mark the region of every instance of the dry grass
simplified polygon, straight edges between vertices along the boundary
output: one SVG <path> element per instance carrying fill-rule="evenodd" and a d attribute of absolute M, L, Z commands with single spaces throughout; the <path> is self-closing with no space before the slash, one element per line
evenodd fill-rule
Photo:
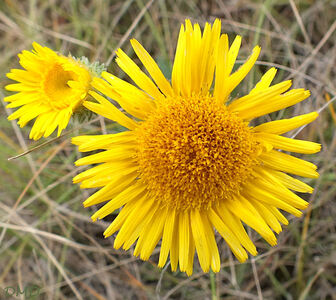
<path fill-rule="evenodd" d="M 42 288 L 38 299 L 212 299 L 253 299 L 336 299 L 336 207 L 335 203 L 336 125 L 335 104 L 326 105 L 336 97 L 336 2 L 331 0 L 274 1 L 178 0 L 171 1 L 119 0 L 2 0 L 0 4 L 0 41 L 1 99 L 6 92 L 2 89 L 8 82 L 4 74 L 18 65 L 16 54 L 23 49 L 30 49 L 32 41 L 37 41 L 63 53 L 71 52 L 75 56 L 86 55 L 90 59 L 108 63 L 110 72 L 124 76 L 113 63 L 114 52 L 119 46 L 131 55 L 129 37 L 135 37 L 153 54 L 165 73 L 169 74 L 180 23 L 187 17 L 202 24 L 217 17 L 222 18 L 222 28 L 232 39 L 235 34 L 243 35 L 243 46 L 239 56 L 244 59 L 255 44 L 262 45 L 262 53 L 255 69 L 238 93 L 244 94 L 268 67 L 275 65 L 280 69 L 276 81 L 293 78 L 295 87 L 308 87 L 312 93 L 310 99 L 288 110 L 275 113 L 268 117 L 273 119 L 321 109 L 320 119 L 298 133 L 298 137 L 321 142 L 323 146 L 322 153 L 308 158 L 319 166 L 321 177 L 309 183 L 316 187 L 312 196 L 303 195 L 312 203 L 301 219 L 292 218 L 290 224 L 279 236 L 278 246 L 272 249 L 252 231 L 251 234 L 259 250 L 259 256 L 241 265 L 232 257 L 224 243 L 219 241 L 223 269 L 215 276 L 215 285 L 212 293 L 208 274 L 204 274 L 197 264 L 193 276 L 189 278 L 183 273 L 172 273 L 169 269 L 162 271 L 156 267 L 157 251 L 148 263 L 136 259 L 128 252 L 113 250 L 113 238 L 103 239 L 102 232 L 110 220 L 91 223 L 89 216 L 94 209 L 84 209 L 81 204 L 88 193 L 71 184 L 71 178 L 77 171 L 72 164 L 79 155 L 70 143 L 70 136 L 80 133 L 118 130 L 115 125 L 100 119 L 76 129 L 69 134 L 15 160 L 7 162 L 7 158 L 44 142 L 32 143 L 28 138 L 29 128 L 19 129 L 15 123 L 5 120 L 10 111 L 0 104 L 0 243 L 0 299 L 6 299 L 3 288 L 20 285 L 21 289 L 34 284 Z M 22 295 L 13 298 L 25 299 Z"/>

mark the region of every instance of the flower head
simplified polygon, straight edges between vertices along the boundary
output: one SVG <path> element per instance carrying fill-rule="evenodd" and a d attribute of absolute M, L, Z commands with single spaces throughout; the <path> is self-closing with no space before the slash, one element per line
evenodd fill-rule
<path fill-rule="evenodd" d="M 302 153 L 314 153 L 320 151 L 320 144 L 287 138 L 280 135 L 312 121 L 319 115 L 315 112 L 288 119 L 273 121 L 253 127 L 249 122 L 258 117 L 293 105 L 307 98 L 310 93 L 303 89 L 289 90 L 292 82 L 288 81 L 270 86 L 277 70 L 270 69 L 249 94 L 228 103 L 229 95 L 247 74 L 254 64 L 260 51 L 260 47 L 255 47 L 251 55 L 237 71 L 232 72 L 242 39 L 238 35 L 230 47 L 227 35 L 220 33 L 220 21 L 216 20 L 213 25 L 206 24 L 202 35 L 198 23 L 193 26 L 189 20 L 181 26 L 170 84 L 146 50 L 135 40 L 130 40 L 133 48 L 152 80 L 121 50 L 117 51 L 117 63 L 138 87 L 128 83 L 106 72 L 101 75 L 104 79 L 94 79 L 93 86 L 99 93 L 91 92 L 97 103 L 87 101 L 83 104 L 93 111 L 121 124 L 127 131 L 114 134 L 73 137 L 73 143 L 79 146 L 80 151 L 104 150 L 77 160 L 76 165 L 100 164 L 74 177 L 74 183 L 81 182 L 81 188 L 102 188 L 84 201 L 84 207 L 106 202 L 92 217 L 93 221 L 102 218 L 121 208 L 118 215 L 104 233 L 106 238 L 119 230 L 113 247 L 128 249 L 136 242 L 134 254 L 144 260 L 149 258 L 157 244 L 161 240 L 159 267 L 164 266 L 169 254 L 172 270 L 176 270 L 178 264 L 189 276 L 192 272 L 195 250 L 203 271 L 220 271 L 220 259 L 215 237 L 215 229 L 222 236 L 238 260 L 242 262 L 248 258 L 247 252 L 257 255 L 256 248 L 246 232 L 243 223 L 254 229 L 272 246 L 276 244 L 274 232 L 279 233 L 282 229 L 280 225 L 289 223 L 280 209 L 299 217 L 309 204 L 290 190 L 312 193 L 313 188 L 286 173 L 313 178 L 317 177 L 316 166 L 278 150 Z M 123 113 L 100 94 L 105 95 L 119 103 L 127 115 Z"/>
<path fill-rule="evenodd" d="M 10 120 L 19 119 L 18 124 L 22 127 L 26 125 L 30 120 L 36 118 L 35 122 L 30 133 L 30 138 L 37 140 L 43 136 L 48 137 L 58 126 L 58 136 L 66 127 L 73 112 L 80 106 L 87 96 L 91 80 L 91 75 L 88 69 L 81 63 L 72 58 L 59 55 L 47 47 L 43 47 L 34 42 L 32 51 L 23 51 L 19 55 L 21 65 L 25 70 L 17 69 L 13 69 L 7 75 L 8 78 L 19 82 L 19 83 L 7 85 L 6 89 L 10 91 L 15 91 L 19 93 L 4 98 L 5 101 L 10 102 L 6 107 L 13 108 L 22 106 L 7 118 Z"/>

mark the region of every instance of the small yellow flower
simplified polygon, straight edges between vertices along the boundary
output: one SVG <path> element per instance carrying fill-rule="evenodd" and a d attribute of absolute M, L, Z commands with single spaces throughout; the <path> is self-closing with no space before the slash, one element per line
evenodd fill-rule
<path fill-rule="evenodd" d="M 10 91 L 15 91 L 19 93 L 3 98 L 7 102 L 11 102 L 6 106 L 9 108 L 21 107 L 8 117 L 9 120 L 19 119 L 18 124 L 22 127 L 26 125 L 30 120 L 36 118 L 35 122 L 30 133 L 30 138 L 36 140 L 51 135 L 58 125 L 58 137 L 67 125 L 73 112 L 80 106 L 88 95 L 91 79 L 91 75 L 88 69 L 84 65 L 72 58 L 59 55 L 47 47 L 43 47 L 34 42 L 32 51 L 23 51 L 19 55 L 21 65 L 25 70 L 17 69 L 13 69 L 7 75 L 8 78 L 19 82 L 19 83 L 7 85 L 6 89 Z"/>
<path fill-rule="evenodd" d="M 180 270 L 192 275 L 195 250 L 201 267 L 206 273 L 210 268 L 217 273 L 220 268 L 220 257 L 215 238 L 215 230 L 222 236 L 240 263 L 248 258 L 247 252 L 257 255 L 256 248 L 246 232 L 242 222 L 254 229 L 272 246 L 276 245 L 276 238 L 273 232 L 279 233 L 288 221 L 279 209 L 300 217 L 308 203 L 289 190 L 312 193 L 313 188 L 286 173 L 312 178 L 317 178 L 316 166 L 278 150 L 302 153 L 314 153 L 320 151 L 320 145 L 312 142 L 292 139 L 280 135 L 315 120 L 318 114 L 314 112 L 289 119 L 273 121 L 253 127 L 249 121 L 261 116 L 293 105 L 307 98 L 311 94 L 305 89 L 294 89 L 289 91 L 291 80 L 270 86 L 276 72 L 275 68 L 270 69 L 249 94 L 228 103 L 230 94 L 253 67 L 261 48 L 255 47 L 251 55 L 239 69 L 232 73 L 242 38 L 237 36 L 230 48 L 227 35 L 220 33 L 221 23 L 217 19 L 213 25 L 206 24 L 202 35 L 198 23 L 193 26 L 188 19 L 181 27 L 170 84 L 146 50 L 135 40 L 130 40 L 135 52 L 152 79 L 147 76 L 122 50 L 118 49 L 116 62 L 135 83 L 138 88 L 106 72 L 102 74 L 103 79 L 94 79 L 92 86 L 100 92 L 89 92 L 98 102 L 84 102 L 84 106 L 101 115 L 119 123 L 129 130 L 117 134 L 78 136 L 72 139 L 81 151 L 105 150 L 76 161 L 76 165 L 100 164 L 74 177 L 74 183 L 81 182 L 81 188 L 101 188 L 84 202 L 85 207 L 107 202 L 92 216 L 93 220 L 101 219 L 121 208 L 118 215 L 104 233 L 106 238 L 119 230 L 114 242 L 114 247 L 128 249 L 137 241 L 133 254 L 146 261 L 161 239 L 161 246 L 158 266 L 163 268 L 170 254 L 171 270 L 176 270 L 179 263 Z M 118 102 L 128 115 L 124 114 L 101 94 Z"/>

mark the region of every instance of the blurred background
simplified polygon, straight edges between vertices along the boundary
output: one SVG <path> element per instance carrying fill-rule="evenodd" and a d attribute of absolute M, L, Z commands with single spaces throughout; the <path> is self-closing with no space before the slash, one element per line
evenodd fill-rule
<path fill-rule="evenodd" d="M 336 299 L 336 166 L 336 116 L 335 112 L 336 80 L 336 2 L 324 0 L 276 0 L 258 1 L 236 0 L 166 0 L 1 0 L 0 5 L 0 116 L 0 299 L 192 299 Z M 280 233 L 277 247 L 271 248 L 254 232 L 249 232 L 259 251 L 259 255 L 241 265 L 232 256 L 222 239 L 218 239 L 222 262 L 221 271 L 215 275 L 216 286 L 211 290 L 209 275 L 202 272 L 197 262 L 192 276 L 188 278 L 184 273 L 161 270 L 156 267 L 158 248 L 147 263 L 132 256 L 132 252 L 113 250 L 113 237 L 104 240 L 102 233 L 114 216 L 92 224 L 90 216 L 97 208 L 83 209 L 82 202 L 92 191 L 82 190 L 72 183 L 72 177 L 82 169 L 74 167 L 73 162 L 81 156 L 70 142 L 71 136 L 87 133 L 111 133 L 118 129 L 114 123 L 96 117 L 82 124 L 72 122 L 63 137 L 55 140 L 55 133 L 49 138 L 34 142 L 28 139 L 30 124 L 21 130 L 15 123 L 6 120 L 11 111 L 1 99 L 8 94 L 3 87 L 11 81 L 4 76 L 10 69 L 19 67 L 17 54 L 24 49 L 30 50 L 32 41 L 36 41 L 66 55 L 86 56 L 92 61 L 98 60 L 106 64 L 109 71 L 128 80 L 114 62 L 115 50 L 120 47 L 134 59 L 129 40 L 132 36 L 139 40 L 152 55 L 169 78 L 180 24 L 187 18 L 202 25 L 220 17 L 222 21 L 222 31 L 228 33 L 231 43 L 236 34 L 242 35 L 243 39 L 237 66 L 247 58 L 255 44 L 263 47 L 258 62 L 233 96 L 247 93 L 266 70 L 273 66 L 279 68 L 275 82 L 293 78 L 294 86 L 309 88 L 312 94 L 309 99 L 291 108 L 266 116 L 262 121 L 287 117 L 318 110 L 320 115 L 319 119 L 297 133 L 298 138 L 322 143 L 322 153 L 303 157 L 318 165 L 321 176 L 316 180 L 306 180 L 316 189 L 312 195 L 301 195 L 311 203 L 301 219 L 289 217 L 291 223 Z M 13 160 L 7 159 L 31 148 L 28 154 Z"/>

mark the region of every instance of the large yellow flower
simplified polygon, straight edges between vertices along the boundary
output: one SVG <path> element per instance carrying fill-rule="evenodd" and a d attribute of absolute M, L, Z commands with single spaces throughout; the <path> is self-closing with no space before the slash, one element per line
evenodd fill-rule
<path fill-rule="evenodd" d="M 279 209 L 300 217 L 308 203 L 289 190 L 312 193 L 313 188 L 286 173 L 312 178 L 317 178 L 316 166 L 279 150 L 301 153 L 314 153 L 320 151 L 320 145 L 312 142 L 292 139 L 280 135 L 312 121 L 319 115 L 315 112 L 288 119 L 274 121 L 253 127 L 248 122 L 258 117 L 287 107 L 306 99 L 310 93 L 303 89 L 290 90 L 291 80 L 269 86 L 277 71 L 273 68 L 269 70 L 250 93 L 227 104 L 231 92 L 242 80 L 253 66 L 260 51 L 260 47 L 255 47 L 252 54 L 236 72 L 232 73 L 242 38 L 237 36 L 230 48 L 227 35 L 220 35 L 221 22 L 217 19 L 213 25 L 206 24 L 202 35 L 198 23 L 193 26 L 188 20 L 181 26 L 173 68 L 171 84 L 164 76 L 152 58 L 136 40 L 130 40 L 135 52 L 152 79 L 147 76 L 122 50 L 118 49 L 116 62 L 135 83 L 138 88 L 106 72 L 102 74 L 104 79 L 95 79 L 92 86 L 100 92 L 91 92 L 97 103 L 85 101 L 84 106 L 126 127 L 127 131 L 115 134 L 81 136 L 73 138 L 73 143 L 79 146 L 79 151 L 105 150 L 77 160 L 76 165 L 100 164 L 74 177 L 74 183 L 81 182 L 81 188 L 101 188 L 84 202 L 85 207 L 109 201 L 92 216 L 93 220 L 101 219 L 120 208 L 119 214 L 103 234 L 107 237 L 119 230 L 113 247 L 128 249 L 137 241 L 133 254 L 144 260 L 149 258 L 158 242 L 162 239 L 158 266 L 164 266 L 169 253 L 172 270 L 176 270 L 178 264 L 189 276 L 192 272 L 195 249 L 201 266 L 205 272 L 211 269 L 217 273 L 220 268 L 220 259 L 215 237 L 215 229 L 222 236 L 240 262 L 247 260 L 247 252 L 257 255 L 256 248 L 247 234 L 242 222 L 254 229 L 273 247 L 277 242 L 273 232 L 280 233 L 282 224 L 289 224 Z M 129 116 L 123 113 L 101 94 L 117 101 Z"/>
<path fill-rule="evenodd" d="M 11 103 L 6 106 L 9 108 L 21 107 L 8 117 L 9 120 L 19 119 L 18 124 L 22 127 L 26 125 L 30 120 L 36 118 L 35 122 L 30 133 L 30 138 L 37 140 L 43 136 L 48 137 L 58 127 L 58 136 L 67 125 L 72 114 L 82 103 L 88 94 L 91 79 L 91 75 L 88 69 L 81 63 L 72 58 L 59 55 L 47 47 L 43 47 L 34 42 L 32 52 L 24 50 L 19 56 L 21 65 L 25 70 L 17 69 L 13 69 L 6 76 L 20 83 L 7 85 L 6 89 L 10 91 L 15 91 L 19 93 L 3 98 L 6 101 Z"/>

